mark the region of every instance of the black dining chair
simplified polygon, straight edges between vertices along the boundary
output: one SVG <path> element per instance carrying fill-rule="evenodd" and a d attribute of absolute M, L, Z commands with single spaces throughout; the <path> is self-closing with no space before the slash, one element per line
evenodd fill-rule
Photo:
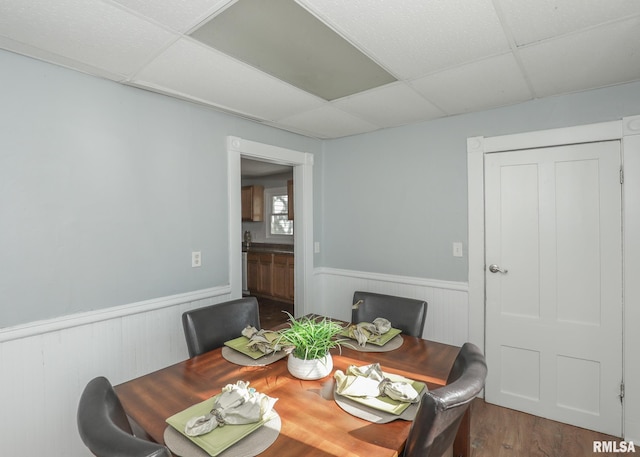
<path fill-rule="evenodd" d="M 411 336 L 422 337 L 425 322 L 427 313 L 427 302 L 422 300 L 393 296 L 361 291 L 354 292 L 352 310 L 352 323 L 366 322 L 370 322 L 379 317 L 384 318 L 391 322 L 392 327 L 402 330 L 403 333 Z"/>
<path fill-rule="evenodd" d="M 240 336 L 243 329 L 249 325 L 260 330 L 259 308 L 256 297 L 245 297 L 240 299 L 233 300 L 196 309 L 183 313 L 182 320 L 189 356 L 193 357 L 223 346 L 224 342 Z"/>
<path fill-rule="evenodd" d="M 172 457 L 169 449 L 160 444 L 134 436 L 131 425 L 118 397 L 109 381 L 104 377 L 97 377 L 90 381 L 86 386 L 80 398 L 77 413 L 77 425 L 81 439 L 90 451 L 98 457 Z"/>
<path fill-rule="evenodd" d="M 479 394 L 484 387 L 487 373 L 485 358 L 479 348 L 471 343 L 465 343 L 459 352 L 450 371 L 446 385 L 428 392 L 423 395 L 415 418 L 410 429 L 403 457 L 442 457 L 452 445 L 464 415 L 473 399 Z"/>

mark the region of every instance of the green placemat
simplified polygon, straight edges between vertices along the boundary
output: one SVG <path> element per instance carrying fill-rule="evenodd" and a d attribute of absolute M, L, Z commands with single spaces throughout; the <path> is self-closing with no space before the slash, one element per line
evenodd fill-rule
<path fill-rule="evenodd" d="M 369 397 L 357 397 L 346 395 L 343 396 L 355 402 L 381 411 L 396 415 L 401 415 L 411 404 L 411 403 L 394 400 L 387 396 Z M 423 382 L 416 381 L 397 375 L 383 372 L 384 376 L 395 382 L 410 382 L 419 395 L 426 386 Z"/>
<path fill-rule="evenodd" d="M 244 336 L 240 336 L 240 337 L 227 341 L 223 344 L 254 359 L 258 359 L 266 355 L 266 354 L 258 350 L 254 350 L 248 347 L 249 338 Z"/>
<path fill-rule="evenodd" d="M 194 405 L 166 419 L 166 422 L 198 446 L 203 449 L 212 456 L 216 456 L 251 433 L 259 428 L 272 417 L 271 415 L 258 422 L 240 425 L 225 425 L 217 428 L 206 434 L 194 437 L 184 434 L 184 430 L 187 422 L 191 418 L 208 414 L 212 408 L 216 397 L 213 397 L 209 399 Z"/>
<path fill-rule="evenodd" d="M 398 335 L 402 332 L 400 329 L 392 328 L 389 331 L 382 335 L 378 338 L 368 340 L 367 343 L 379 346 L 382 346 Z M 340 336 L 343 336 L 354 340 L 356 339 L 349 336 L 348 328 L 340 332 Z"/>

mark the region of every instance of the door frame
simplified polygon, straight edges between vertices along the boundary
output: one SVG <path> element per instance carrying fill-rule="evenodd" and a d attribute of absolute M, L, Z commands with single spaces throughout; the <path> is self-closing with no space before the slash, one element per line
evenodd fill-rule
<path fill-rule="evenodd" d="M 296 220 L 294 234 L 294 250 L 296 258 L 294 264 L 295 288 L 294 295 L 294 314 L 298 316 L 310 313 L 312 309 L 313 247 L 313 154 L 252 141 L 233 136 L 227 136 L 228 175 L 229 275 L 232 299 L 242 297 L 242 291 L 241 216 L 241 157 L 294 167 L 294 212 Z"/>
<path fill-rule="evenodd" d="M 485 350 L 485 232 L 484 197 L 484 155 L 489 153 L 612 140 L 621 140 L 622 150 L 622 164 L 624 171 L 624 183 L 622 187 L 623 261 L 623 347 L 639 347 L 640 335 L 634 335 L 631 323 L 640 321 L 640 306 L 626 306 L 640 303 L 640 285 L 636 278 L 640 273 L 640 242 L 637 235 L 640 231 L 640 116 L 624 117 L 620 120 L 563 128 L 491 137 L 472 137 L 467 139 L 468 207 L 468 226 L 469 340 Z M 640 370 L 630 354 L 623 352 L 623 370 L 626 388 L 623 410 L 623 432 L 636 440 L 640 439 L 640 389 L 632 387 L 640 385 Z"/>

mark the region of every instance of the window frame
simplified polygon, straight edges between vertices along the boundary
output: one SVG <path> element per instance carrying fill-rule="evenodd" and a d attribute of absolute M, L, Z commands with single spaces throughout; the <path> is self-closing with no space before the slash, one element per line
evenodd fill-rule
<path fill-rule="evenodd" d="M 288 195 L 287 188 L 286 186 L 282 187 L 264 188 L 265 214 L 265 237 L 272 240 L 291 241 L 293 240 L 293 234 L 290 235 L 276 234 L 271 233 L 271 221 L 273 214 L 273 197 L 279 195 Z M 295 233 L 295 228 L 292 227 L 293 233 Z M 294 221 L 291 221 L 292 225 Z"/>

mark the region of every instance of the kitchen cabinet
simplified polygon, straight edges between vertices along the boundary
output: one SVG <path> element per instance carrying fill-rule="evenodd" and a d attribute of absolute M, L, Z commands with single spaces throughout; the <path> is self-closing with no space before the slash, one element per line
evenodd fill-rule
<path fill-rule="evenodd" d="M 272 296 L 272 276 L 273 254 L 267 253 L 248 252 L 247 257 L 247 286 L 251 294 L 252 293 L 267 296 Z"/>
<path fill-rule="evenodd" d="M 254 295 L 260 296 L 290 303 L 294 302 L 294 255 L 289 253 L 280 253 L 248 252 L 247 257 L 247 281 L 249 292 Z"/>
<path fill-rule="evenodd" d="M 246 270 L 247 278 L 247 289 L 251 292 L 255 292 L 258 290 L 259 266 L 259 256 L 254 253 L 247 253 L 247 272 Z"/>
<path fill-rule="evenodd" d="M 258 255 L 259 261 L 259 271 L 258 278 L 257 293 L 267 296 L 271 296 L 273 288 L 273 254 L 269 253 L 261 253 Z"/>
<path fill-rule="evenodd" d="M 251 186 L 243 186 L 241 190 L 241 205 L 242 221 L 262 222 L 264 218 L 264 186 L 253 185 Z"/>
<path fill-rule="evenodd" d="M 274 297 L 288 301 L 293 301 L 294 297 L 294 283 L 293 279 L 294 271 L 294 256 L 290 254 L 278 254 L 273 255 L 273 267 L 272 271 L 273 275 L 273 286 L 272 291 Z"/>
<path fill-rule="evenodd" d="M 294 218 L 294 197 L 293 180 L 288 180 L 287 183 L 288 208 L 288 220 L 293 220 Z"/>

